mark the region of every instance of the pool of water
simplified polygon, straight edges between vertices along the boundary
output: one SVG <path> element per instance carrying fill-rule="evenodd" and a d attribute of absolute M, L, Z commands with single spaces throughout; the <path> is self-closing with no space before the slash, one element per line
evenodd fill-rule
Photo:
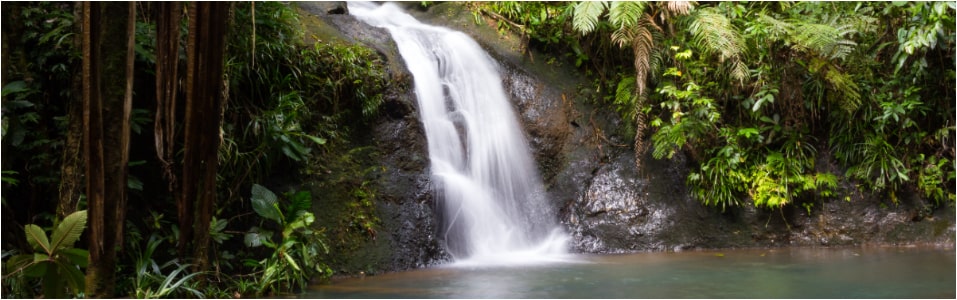
<path fill-rule="evenodd" d="M 447 266 L 359 278 L 337 279 L 331 283 L 314 286 L 302 296 L 308 298 L 953 298 L 957 297 L 955 278 L 955 253 L 953 249 L 871 247 L 867 248 L 797 248 L 644 253 L 621 255 L 579 256 L 575 261 L 547 264 L 503 267 Z"/>

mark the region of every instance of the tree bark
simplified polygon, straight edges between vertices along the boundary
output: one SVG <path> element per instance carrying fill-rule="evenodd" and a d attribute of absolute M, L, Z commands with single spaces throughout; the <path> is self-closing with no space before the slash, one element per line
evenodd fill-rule
<path fill-rule="evenodd" d="M 122 229 L 126 198 L 127 166 L 129 157 L 130 121 L 132 98 L 133 45 L 135 30 L 135 4 L 131 2 L 83 2 L 83 91 L 84 155 L 86 160 L 87 196 L 89 209 L 89 242 L 90 261 L 87 271 L 86 296 L 91 298 L 112 297 L 115 289 L 115 260 L 117 248 L 122 245 Z"/>
<path fill-rule="evenodd" d="M 157 104 L 154 127 L 155 145 L 158 158 L 163 167 L 163 177 L 167 181 L 170 194 L 179 199 L 177 179 L 174 170 L 175 133 L 178 81 L 180 23 L 182 16 L 182 5 L 178 2 L 160 2 L 157 21 L 156 75 L 156 94 Z"/>
<path fill-rule="evenodd" d="M 216 178 L 220 140 L 221 111 L 224 103 L 223 80 L 226 28 L 230 5 L 224 2 L 195 2 L 190 5 L 189 14 L 189 32 L 187 43 L 186 103 L 184 157 L 182 180 L 182 197 L 179 202 L 180 238 L 180 256 L 186 254 L 186 243 L 192 240 L 192 245 L 195 270 L 205 270 L 208 265 L 208 252 L 210 239 L 209 228 L 216 196 Z"/>

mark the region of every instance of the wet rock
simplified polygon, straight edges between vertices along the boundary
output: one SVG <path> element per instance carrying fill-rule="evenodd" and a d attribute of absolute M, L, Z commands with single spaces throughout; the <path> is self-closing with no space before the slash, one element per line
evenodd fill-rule
<path fill-rule="evenodd" d="M 373 146 L 380 155 L 379 176 L 374 182 L 377 195 L 375 204 L 377 216 L 381 222 L 374 239 L 354 247 L 358 247 L 340 268 L 349 273 L 354 273 L 360 269 L 367 273 L 394 271 L 425 267 L 450 260 L 449 255 L 442 249 L 436 229 L 438 218 L 435 214 L 435 205 L 432 193 L 426 140 L 423 127 L 419 120 L 411 76 L 406 68 L 395 44 L 386 30 L 369 26 L 348 15 L 323 13 L 331 5 L 313 2 L 296 3 L 302 10 L 309 12 L 321 28 L 331 28 L 326 40 L 337 40 L 347 43 L 359 43 L 376 50 L 388 64 L 387 69 L 391 78 L 389 89 L 385 92 L 381 115 L 373 124 L 365 140 L 354 142 Z"/>

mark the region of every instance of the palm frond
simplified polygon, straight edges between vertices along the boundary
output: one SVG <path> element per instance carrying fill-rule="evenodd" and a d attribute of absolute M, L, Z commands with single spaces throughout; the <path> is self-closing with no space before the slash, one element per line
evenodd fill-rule
<path fill-rule="evenodd" d="M 597 27 L 599 21 L 599 17 L 603 14 L 608 5 L 607 1 L 582 1 L 577 4 L 574 9 L 573 26 L 574 29 L 584 34 L 590 33 L 592 31 Z"/>

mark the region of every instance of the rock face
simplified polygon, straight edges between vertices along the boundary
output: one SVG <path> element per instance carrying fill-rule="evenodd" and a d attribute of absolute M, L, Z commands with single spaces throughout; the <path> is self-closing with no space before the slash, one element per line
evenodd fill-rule
<path fill-rule="evenodd" d="M 435 233 L 438 219 L 434 211 L 435 204 L 430 188 L 429 161 L 424 131 L 415 106 L 416 101 L 410 75 L 405 67 L 394 43 L 386 30 L 369 26 L 350 16 L 328 8 L 329 4 L 303 2 L 297 4 L 305 18 L 312 18 L 313 31 L 324 33 L 319 39 L 350 43 L 360 43 L 377 51 L 388 63 L 388 69 L 392 83 L 384 98 L 381 116 L 377 119 L 369 132 L 364 137 L 368 140 L 356 142 L 362 144 L 373 145 L 381 155 L 381 174 L 375 183 L 377 192 L 375 207 L 381 224 L 374 240 L 357 246 L 358 250 L 344 255 L 342 264 L 331 267 L 341 273 L 392 271 L 423 267 L 449 261 L 449 257 L 442 248 Z"/>
<path fill-rule="evenodd" d="M 558 219 L 573 238 L 571 248 L 574 252 L 615 253 L 638 251 L 677 251 L 702 248 L 719 248 L 880 244 L 929 244 L 953 247 L 955 234 L 953 205 L 930 212 L 928 203 L 916 196 L 902 198 L 898 204 L 883 205 L 878 196 L 861 194 L 851 187 L 844 188 L 850 198 L 822 199 L 809 213 L 802 208 L 790 207 L 770 212 L 747 205 L 722 211 L 704 206 L 693 198 L 684 182 L 688 172 L 687 159 L 680 154 L 669 160 L 657 160 L 644 153 L 642 169 L 636 169 L 630 139 L 615 134 L 622 121 L 612 112 L 591 106 L 589 84 L 571 68 L 550 65 L 533 59 L 536 55 L 522 54 L 519 38 L 502 36 L 485 24 L 475 24 L 470 13 L 457 3 L 445 3 L 422 10 L 409 9 L 421 20 L 462 31 L 472 36 L 494 57 L 500 61 L 504 84 L 520 116 L 555 210 L 560 212 Z M 388 95 L 383 115 L 370 136 L 383 155 L 383 166 L 387 170 L 380 180 L 378 207 L 383 226 L 381 236 L 392 253 L 375 264 L 382 270 L 398 270 L 424 266 L 448 260 L 436 231 L 435 199 L 429 189 L 428 155 L 422 127 L 418 120 L 410 78 L 386 31 L 367 26 L 346 15 L 331 15 L 318 10 L 323 20 L 339 31 L 345 40 L 362 43 L 375 49 L 389 61 L 393 77 L 401 84 Z"/>

